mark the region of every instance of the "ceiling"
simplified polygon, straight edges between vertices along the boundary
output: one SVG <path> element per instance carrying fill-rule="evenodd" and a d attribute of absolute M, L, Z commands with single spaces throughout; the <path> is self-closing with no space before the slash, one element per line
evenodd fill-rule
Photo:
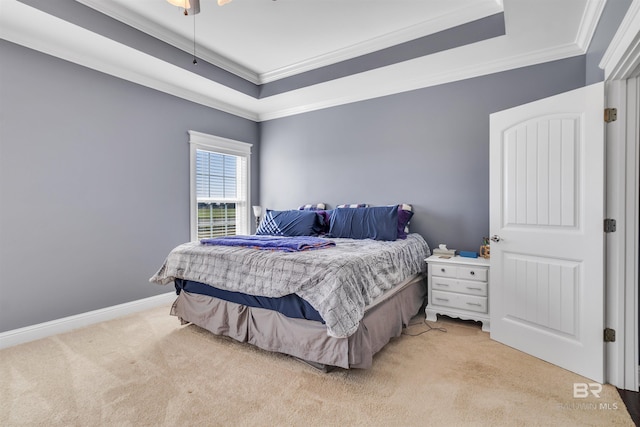
<path fill-rule="evenodd" d="M 218 6 L 216 0 L 200 0 L 201 13 L 184 17 L 183 10 L 163 0 L 76 0 L 186 51 L 193 52 L 194 24 L 197 55 L 211 63 L 219 65 L 256 83 L 264 83 L 391 46 L 497 13 L 502 12 L 502 0 L 245 0 L 236 0 L 223 6 Z"/>
<path fill-rule="evenodd" d="M 301 0 L 236 0 L 220 8 L 214 0 L 201 0 L 201 13 L 195 15 L 197 56 L 256 84 L 271 82 L 431 34 L 504 11 L 506 35 L 352 74 L 260 99 L 240 92 L 189 70 L 164 61 L 16 0 L 1 0 L 0 37 L 25 46 L 214 108 L 256 121 L 267 120 L 435 85 L 578 55 L 585 54 L 606 0 Z M 185 17 L 180 9 L 163 0 L 75 0 L 190 53 L 193 49 L 193 16 Z"/>

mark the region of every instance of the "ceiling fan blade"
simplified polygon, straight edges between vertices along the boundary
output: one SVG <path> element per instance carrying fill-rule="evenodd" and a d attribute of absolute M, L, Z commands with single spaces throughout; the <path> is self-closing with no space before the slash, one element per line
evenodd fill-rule
<path fill-rule="evenodd" d="M 184 9 L 184 15 L 194 15 L 200 13 L 200 0 L 166 0 L 171 4 L 179 7 Z"/>
<path fill-rule="evenodd" d="M 188 9 L 192 6 L 190 6 L 190 1 L 188 0 L 167 0 L 167 2 L 175 6 L 182 7 L 180 8 Z"/>

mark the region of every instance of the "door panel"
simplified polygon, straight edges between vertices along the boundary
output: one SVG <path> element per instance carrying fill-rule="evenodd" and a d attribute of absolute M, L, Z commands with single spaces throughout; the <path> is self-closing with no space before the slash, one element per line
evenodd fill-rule
<path fill-rule="evenodd" d="M 490 234 L 498 235 L 500 240 L 491 244 L 491 271 L 490 308 L 493 339 L 600 382 L 604 381 L 604 345 L 603 341 L 604 309 L 604 236 L 603 232 L 604 204 L 604 126 L 602 115 L 604 100 L 604 85 L 600 83 L 491 115 L 490 170 Z"/>
<path fill-rule="evenodd" d="M 578 292 L 580 264 L 573 261 L 516 254 L 505 254 L 504 261 L 504 280 L 515 285 L 511 287 L 505 287 L 505 299 L 507 303 L 504 312 L 506 320 L 553 333 L 561 334 L 569 339 L 576 339 L 579 335 L 577 330 L 578 324 L 576 317 L 578 310 L 577 302 L 579 299 Z"/>
<path fill-rule="evenodd" d="M 580 170 L 580 163 L 577 133 L 580 122 L 579 117 L 547 116 L 519 124 L 504 132 L 504 165 L 506 176 L 504 227 L 514 225 L 546 226 L 550 225 L 557 226 L 572 227 L 576 225 L 575 213 L 579 189 L 575 181 L 576 171 Z"/>

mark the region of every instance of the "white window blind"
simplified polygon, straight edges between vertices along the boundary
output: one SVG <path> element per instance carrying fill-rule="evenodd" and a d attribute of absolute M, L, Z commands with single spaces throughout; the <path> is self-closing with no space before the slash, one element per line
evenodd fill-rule
<path fill-rule="evenodd" d="M 190 131 L 191 155 L 191 186 L 192 240 L 229 235 L 249 234 L 249 202 L 250 144 L 221 138 Z"/>

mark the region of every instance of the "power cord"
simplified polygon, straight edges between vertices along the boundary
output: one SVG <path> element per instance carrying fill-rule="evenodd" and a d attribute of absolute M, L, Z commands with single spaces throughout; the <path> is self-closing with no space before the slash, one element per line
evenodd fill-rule
<path fill-rule="evenodd" d="M 435 327 L 430 324 L 425 320 L 427 319 L 423 319 L 421 322 L 413 323 L 414 324 L 410 323 L 409 324 L 406 328 L 413 326 L 423 324 L 425 325 L 429 328 L 425 330 L 415 334 L 410 333 L 402 331 L 402 335 L 413 336 L 419 336 L 428 332 L 433 331 L 439 331 L 445 333 L 447 332 L 446 328 L 442 327 Z"/>

